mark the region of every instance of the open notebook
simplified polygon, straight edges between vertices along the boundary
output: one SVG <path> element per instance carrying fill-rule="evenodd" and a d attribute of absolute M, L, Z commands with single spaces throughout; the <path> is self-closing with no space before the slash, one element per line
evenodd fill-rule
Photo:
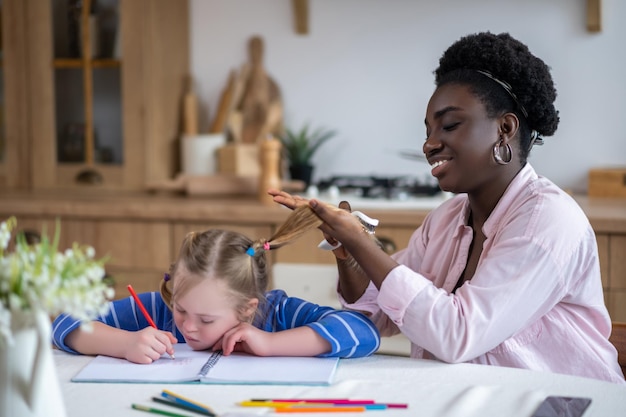
<path fill-rule="evenodd" d="M 185 344 L 176 344 L 175 349 L 175 360 L 166 355 L 149 365 L 132 363 L 126 360 L 104 356 L 97 356 L 84 367 L 71 381 L 76 382 L 148 383 L 195 383 L 222 384 L 269 384 L 298 385 L 328 385 L 332 382 L 339 358 L 291 357 L 260 357 L 239 353 L 223 356 L 220 352 L 202 351 L 194 351 Z"/>

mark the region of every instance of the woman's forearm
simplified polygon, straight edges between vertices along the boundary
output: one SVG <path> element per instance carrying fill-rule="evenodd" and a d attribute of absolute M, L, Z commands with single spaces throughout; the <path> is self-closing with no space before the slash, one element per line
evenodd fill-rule
<path fill-rule="evenodd" d="M 357 298 L 361 296 L 367 287 L 369 281 L 372 281 L 376 287 L 380 289 L 382 283 L 391 270 L 398 266 L 397 262 L 381 249 L 378 243 L 373 239 L 362 236 L 358 236 L 353 239 L 346 239 L 343 244 L 354 259 L 362 271 L 360 276 L 365 276 L 368 280 L 365 284 L 363 279 L 358 279 L 353 275 L 351 281 L 347 273 L 344 282 L 351 290 L 351 295 L 353 296 L 360 292 Z M 343 291 L 347 290 L 342 287 L 342 294 L 345 298 Z M 340 285 L 342 285 L 341 278 L 340 279 Z"/>
<path fill-rule="evenodd" d="M 344 259 L 336 258 L 339 279 L 338 284 L 338 291 L 345 300 L 351 304 L 358 300 L 363 295 L 369 284 L 370 280 L 362 269 L 351 256 Z"/>

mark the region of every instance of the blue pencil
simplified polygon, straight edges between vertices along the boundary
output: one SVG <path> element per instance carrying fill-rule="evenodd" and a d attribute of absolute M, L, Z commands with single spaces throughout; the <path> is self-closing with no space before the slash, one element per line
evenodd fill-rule
<path fill-rule="evenodd" d="M 186 406 L 189 410 L 193 411 L 197 411 L 203 413 L 215 416 L 217 414 L 207 406 L 187 398 L 181 396 L 168 390 L 162 390 L 161 396 L 169 400 L 178 404 Z"/>
<path fill-rule="evenodd" d="M 188 411 L 194 412 L 211 417 L 216 417 L 216 415 L 212 413 L 207 410 L 201 410 L 196 407 L 192 407 L 166 398 L 158 397 L 152 397 L 152 400 L 159 403 L 164 404 L 181 409 Z"/>

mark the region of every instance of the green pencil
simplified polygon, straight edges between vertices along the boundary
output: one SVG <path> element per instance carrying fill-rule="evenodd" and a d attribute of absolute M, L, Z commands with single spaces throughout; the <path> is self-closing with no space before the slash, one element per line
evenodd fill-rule
<path fill-rule="evenodd" d="M 171 412 L 159 409 L 153 408 L 138 404 L 132 404 L 132 408 L 134 409 L 162 415 L 170 417 L 190 417 L 189 415 L 185 415 Z"/>

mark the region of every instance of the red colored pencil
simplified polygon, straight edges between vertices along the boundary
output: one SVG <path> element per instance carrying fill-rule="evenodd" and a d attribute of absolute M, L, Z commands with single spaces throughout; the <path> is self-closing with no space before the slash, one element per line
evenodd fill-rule
<path fill-rule="evenodd" d="M 130 286 L 130 283 L 127 287 L 128 290 L 134 299 L 136 303 L 139 307 L 142 313 L 152 328 L 158 329 L 148 312 L 136 293 L 131 284 Z M 170 354 L 170 358 L 174 359 L 174 354 Z"/>
<path fill-rule="evenodd" d="M 157 329 L 157 327 L 141 301 L 131 285 L 130 284 L 126 287 L 130 293 L 135 300 L 138 306 L 151 327 Z"/>

